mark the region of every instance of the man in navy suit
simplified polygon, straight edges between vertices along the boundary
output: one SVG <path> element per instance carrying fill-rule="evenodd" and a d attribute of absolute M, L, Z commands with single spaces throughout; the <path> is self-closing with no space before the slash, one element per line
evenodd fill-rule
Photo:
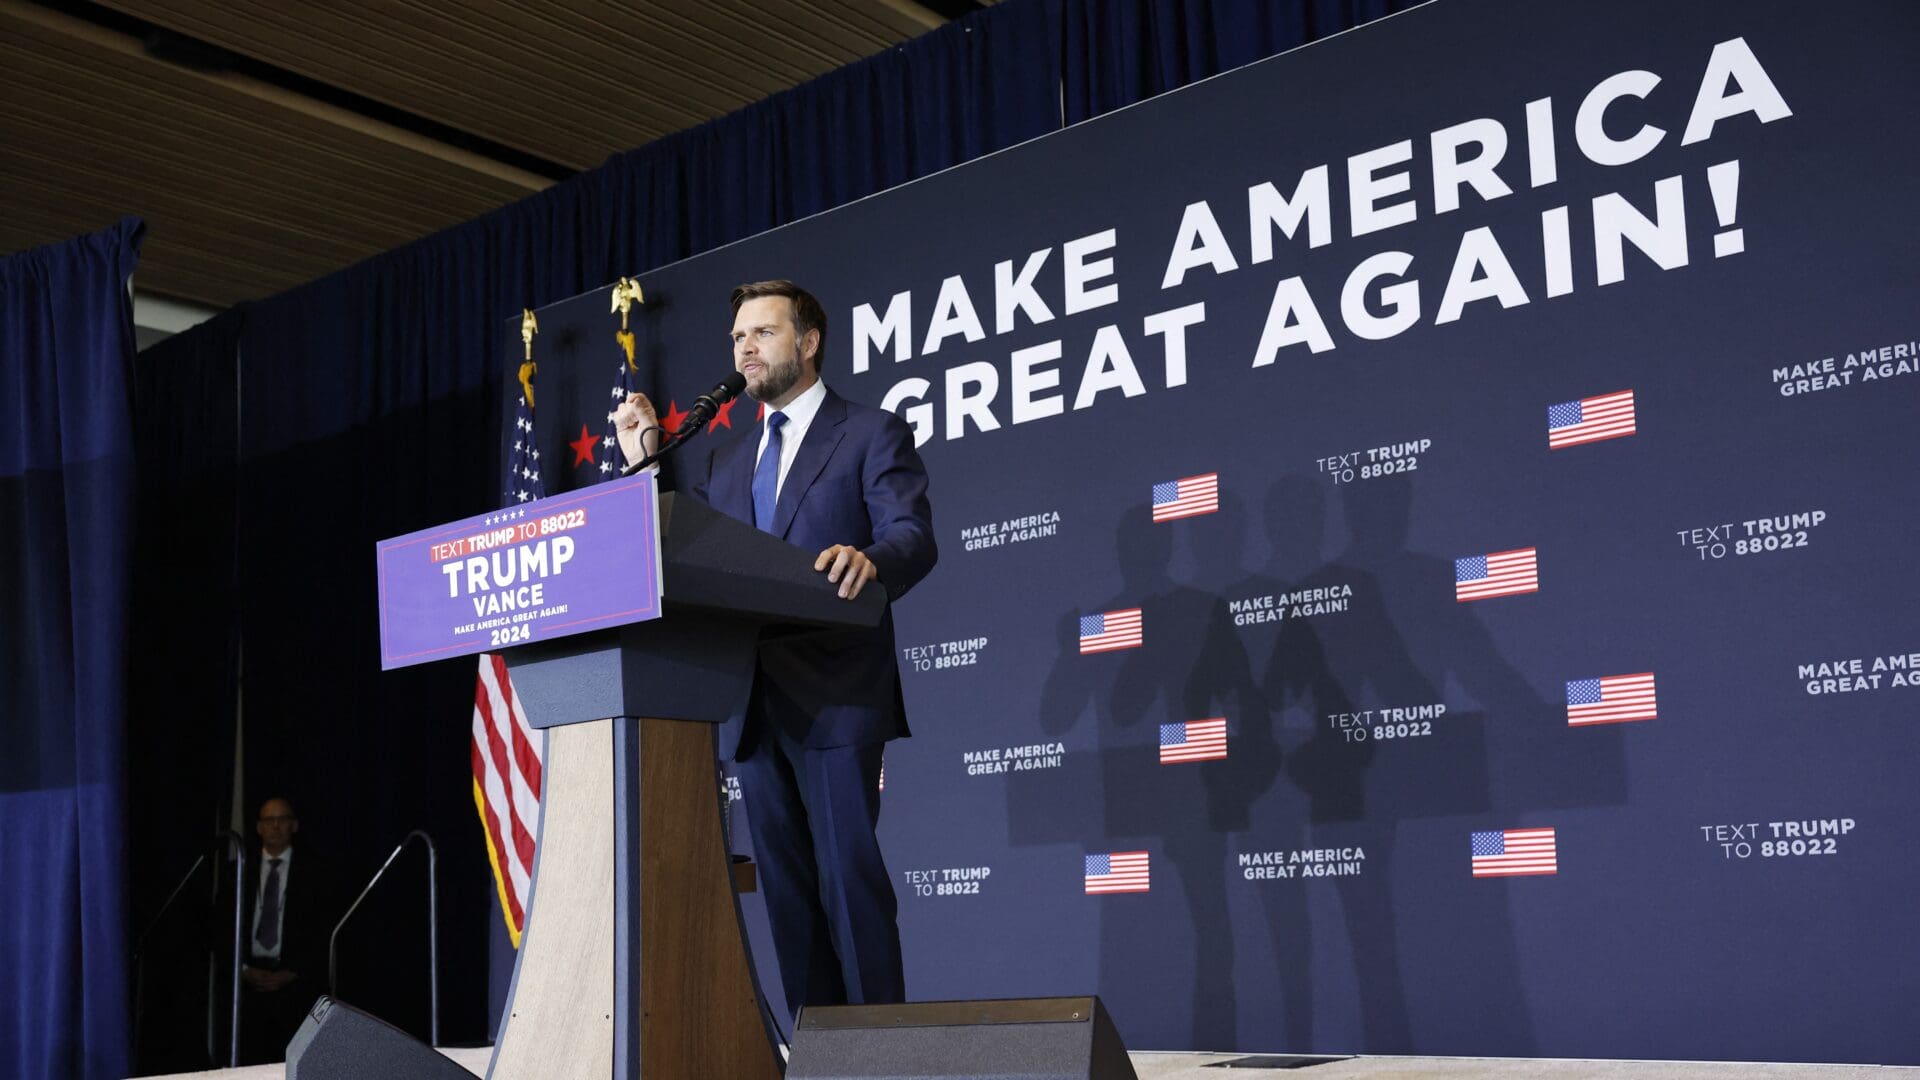
<path fill-rule="evenodd" d="M 750 697 L 720 731 L 720 754 L 734 761 L 751 828 L 787 1003 L 796 1014 L 801 1006 L 904 1001 L 896 897 L 875 835 L 884 742 L 908 735 L 889 610 L 875 629 L 815 634 L 762 642 Z M 818 555 L 815 565 L 849 600 L 871 585 L 897 600 L 931 571 L 937 556 L 924 468 L 908 426 L 892 413 L 848 402 L 819 380 L 826 332 L 825 311 L 814 297 L 788 280 L 742 284 L 732 293 L 734 363 L 751 395 L 766 407 L 757 438 L 736 440 L 680 481 L 680 488 L 728 514 Z M 656 447 L 659 434 L 650 402 L 635 393 L 615 417 L 623 451 L 630 462 Z"/>
<path fill-rule="evenodd" d="M 276 795 L 262 803 L 256 819 L 256 832 L 262 842 L 257 857 L 248 861 L 241 895 L 246 906 L 241 913 L 247 936 L 242 955 L 241 1054 L 245 1065 L 282 1061 L 285 1049 L 325 985 L 328 935 L 338 914 L 328 864 L 305 845 L 294 845 L 299 823 L 290 800 Z"/>

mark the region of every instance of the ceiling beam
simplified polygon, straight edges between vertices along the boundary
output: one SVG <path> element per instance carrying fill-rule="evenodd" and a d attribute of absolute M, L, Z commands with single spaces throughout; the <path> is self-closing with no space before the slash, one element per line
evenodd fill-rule
<path fill-rule="evenodd" d="M 167 66 L 198 79 L 282 108 L 505 183 L 533 194 L 554 184 L 549 178 L 298 93 L 249 76 L 228 72 L 208 72 L 153 56 L 140 43 L 126 36 L 83 20 L 18 0 L 0 0 L 0 10 L 10 17 L 117 54 Z"/>

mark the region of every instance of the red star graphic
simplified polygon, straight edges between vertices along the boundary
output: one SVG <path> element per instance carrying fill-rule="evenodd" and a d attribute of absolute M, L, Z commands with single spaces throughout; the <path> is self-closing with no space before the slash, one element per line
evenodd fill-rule
<path fill-rule="evenodd" d="M 599 440 L 589 432 L 588 428 L 583 422 L 580 438 L 569 443 L 576 455 L 573 465 L 577 467 L 582 464 L 592 464 L 594 460 L 594 448 Z"/>
<path fill-rule="evenodd" d="M 668 412 L 660 418 L 660 425 L 669 435 L 676 434 L 687 414 L 679 410 L 676 402 L 671 400 Z"/>
<path fill-rule="evenodd" d="M 726 427 L 731 429 L 730 411 L 738 399 L 733 399 L 719 406 L 718 410 L 708 426 L 709 433 L 716 427 Z"/>

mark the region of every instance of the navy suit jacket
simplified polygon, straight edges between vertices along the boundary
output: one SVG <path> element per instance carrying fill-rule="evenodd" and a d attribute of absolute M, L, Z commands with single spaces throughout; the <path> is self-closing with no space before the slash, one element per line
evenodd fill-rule
<path fill-rule="evenodd" d="M 908 426 L 892 413 L 846 401 L 829 389 L 801 444 L 778 497 L 772 533 L 814 555 L 837 543 L 855 546 L 875 564 L 879 579 L 890 601 L 897 600 L 929 573 L 937 558 L 926 472 Z M 798 709 L 780 711 L 796 729 L 787 733 L 809 748 L 858 745 L 908 736 L 890 606 L 878 627 L 762 640 L 756 677 L 768 681 Z M 753 523 L 752 478 L 760 442 L 757 434 L 735 440 L 711 456 L 706 473 L 690 478 L 689 492 L 732 518 Z M 733 758 L 740 746 L 747 703 L 743 701 L 719 733 L 721 756 Z"/>

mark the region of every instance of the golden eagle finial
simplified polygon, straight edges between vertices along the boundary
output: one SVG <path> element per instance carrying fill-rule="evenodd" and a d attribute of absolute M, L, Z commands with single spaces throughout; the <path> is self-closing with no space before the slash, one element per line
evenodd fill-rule
<path fill-rule="evenodd" d="M 538 330 L 537 321 L 533 309 L 523 309 L 521 334 L 525 350 L 525 361 L 519 366 L 518 379 L 523 389 L 527 404 L 530 409 L 534 407 L 535 403 L 532 380 L 537 371 L 537 365 L 532 358 L 532 345 L 534 337 Z"/>
<path fill-rule="evenodd" d="M 628 329 L 628 322 L 631 306 L 635 303 L 645 303 L 641 287 L 635 279 L 628 277 L 618 279 L 611 292 L 612 304 L 611 311 L 618 311 L 622 318 L 622 331 Z"/>
<path fill-rule="evenodd" d="M 622 320 L 621 328 L 616 337 L 624 352 L 629 371 L 638 373 L 635 358 L 636 343 L 635 336 L 629 328 L 629 314 L 633 303 L 645 303 L 640 284 L 635 279 L 628 277 L 621 277 L 612 288 L 612 311 L 618 311 Z"/>

